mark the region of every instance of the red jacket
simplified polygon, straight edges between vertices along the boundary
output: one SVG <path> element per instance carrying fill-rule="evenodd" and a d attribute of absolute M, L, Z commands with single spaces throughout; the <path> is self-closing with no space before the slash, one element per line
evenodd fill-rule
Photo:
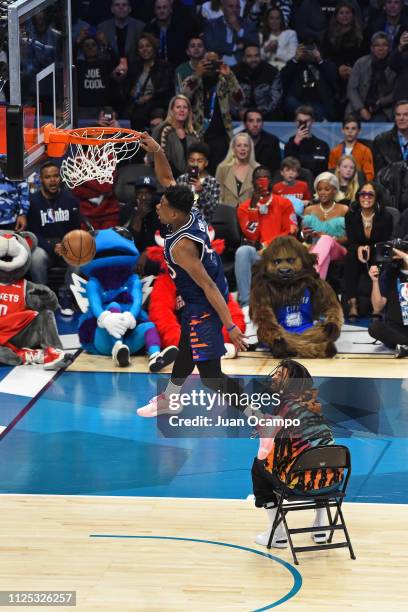
<path fill-rule="evenodd" d="M 106 182 L 101 184 L 95 180 L 90 180 L 79 186 L 74 188 L 72 192 L 80 201 L 80 211 L 90 222 L 95 229 L 106 229 L 119 225 L 119 203 L 113 192 L 113 184 Z M 90 199 L 99 198 L 103 196 L 100 202 L 91 203 Z M 87 229 L 85 225 L 82 222 L 82 229 Z"/>
<path fill-rule="evenodd" d="M 273 195 L 267 214 L 260 214 L 258 208 L 250 208 L 250 199 L 241 203 L 237 210 L 238 220 L 242 231 L 245 237 L 251 240 L 259 242 L 266 246 L 276 237 L 293 233 L 293 229 L 297 227 L 296 215 L 292 203 L 287 199 L 277 195 Z"/>
<path fill-rule="evenodd" d="M 301 200 L 311 201 L 312 197 L 309 190 L 308 184 L 304 181 L 296 180 L 293 185 L 289 185 L 282 181 L 279 182 L 274 185 L 272 191 L 274 194 L 284 196 L 288 195 L 292 195 L 296 197 Z"/>

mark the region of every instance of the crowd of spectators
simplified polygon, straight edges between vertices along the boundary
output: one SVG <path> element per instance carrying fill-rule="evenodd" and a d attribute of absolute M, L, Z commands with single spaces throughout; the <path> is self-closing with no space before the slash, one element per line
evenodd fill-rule
<path fill-rule="evenodd" d="M 79 117 L 89 119 L 93 125 L 110 126 L 126 121 L 133 129 L 149 131 L 165 151 L 177 182 L 191 186 L 197 205 L 208 223 L 216 222 L 224 207 L 236 209 L 242 242 L 235 255 L 235 275 L 239 302 L 248 311 L 252 266 L 266 246 L 279 235 L 293 234 L 318 256 L 317 272 L 335 287 L 351 320 L 356 320 L 363 311 L 364 298 L 374 319 L 379 319 L 388 299 L 380 299 L 379 287 L 391 286 L 374 279 L 374 245 L 395 236 L 408 237 L 408 163 L 408 7 L 400 0 L 386 0 L 377 3 L 352 0 L 211 0 L 207 2 L 113 0 L 104 2 L 76 2 L 73 18 L 73 49 L 76 66 Z M 114 186 L 89 181 L 71 193 L 62 189 L 56 166 L 42 168 L 39 192 L 28 194 L 26 183 L 16 184 L 0 176 L 3 192 L 0 198 L 0 228 L 33 229 L 41 238 L 32 278 L 46 282 L 47 269 L 54 264 L 63 232 L 88 220 L 96 229 L 127 223 L 143 256 L 138 269 L 141 274 L 155 273 L 144 254 L 160 228 L 154 210 L 158 196 L 149 155 L 140 154 L 134 159 L 143 169 L 133 181 L 134 195 L 129 202 L 120 201 Z M 332 148 L 315 133 L 314 121 L 341 121 L 343 135 Z M 293 132 L 285 144 L 263 127 L 265 122 L 293 121 Z M 371 141 L 359 138 L 363 122 L 395 122 Z M 69 224 L 63 226 L 56 216 L 62 204 L 69 208 Z M 239 130 L 233 130 L 233 121 L 240 123 Z"/>
<path fill-rule="evenodd" d="M 173 0 L 153 0 L 149 2 L 137 2 L 133 0 L 107 0 L 96 7 L 94 2 L 77 2 L 74 26 L 74 56 L 82 64 L 78 76 L 79 107 L 111 105 L 138 130 L 148 126 L 149 112 L 157 106 L 165 108 L 173 95 L 191 88 L 190 99 L 201 82 L 210 80 L 210 66 L 202 63 L 207 52 L 213 54 L 214 70 L 224 73 L 224 66 L 230 67 L 241 88 L 240 96 L 231 94 L 233 119 L 242 119 L 247 108 L 257 107 L 262 112 L 265 120 L 292 120 L 297 106 L 312 105 L 316 120 L 342 121 L 345 113 L 354 113 L 362 121 L 391 121 L 393 102 L 406 97 L 408 38 L 408 9 L 403 0 L 386 0 L 369 3 L 355 0 L 274 0 L 212 0 L 208 2 Z M 209 99 L 207 109 L 193 103 L 194 113 L 203 113 L 206 119 L 217 119 L 217 100 Z M 88 104 L 93 93 L 105 101 Z M 207 83 L 210 97 L 215 84 L 215 74 L 212 85 Z M 228 131 L 228 118 L 221 108 L 225 126 Z M 202 117 L 194 117 L 195 127 L 202 122 Z M 185 80 L 194 76 L 194 87 Z"/>

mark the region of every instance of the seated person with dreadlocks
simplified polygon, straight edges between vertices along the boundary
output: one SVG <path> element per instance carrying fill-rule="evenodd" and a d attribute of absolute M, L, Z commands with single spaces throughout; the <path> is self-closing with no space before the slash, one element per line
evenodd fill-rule
<path fill-rule="evenodd" d="M 261 438 L 259 450 L 252 467 L 252 479 L 256 507 L 266 509 L 270 523 L 269 529 L 255 537 L 255 543 L 267 546 L 277 509 L 278 499 L 273 489 L 281 488 L 291 467 L 301 452 L 309 448 L 335 444 L 332 432 L 321 411 L 321 406 L 317 399 L 317 390 L 313 388 L 313 379 L 307 369 L 296 361 L 287 359 L 280 362 L 270 376 L 271 380 L 267 383 L 273 392 L 279 392 L 281 400 L 276 417 L 291 419 L 292 424 L 285 429 L 279 425 L 267 432 L 268 438 Z M 308 475 L 302 480 L 292 481 L 286 490 L 290 494 L 313 490 L 320 493 L 324 490 L 335 489 L 341 481 L 343 471 L 323 469 Z M 287 548 L 287 535 L 281 522 L 275 532 L 271 545 L 278 548 Z M 326 525 L 328 520 L 324 508 L 318 508 L 313 526 Z M 312 537 L 316 543 L 324 543 L 327 539 L 327 533 L 313 532 Z M 260 436 L 266 435 L 264 431 L 260 430 Z"/>

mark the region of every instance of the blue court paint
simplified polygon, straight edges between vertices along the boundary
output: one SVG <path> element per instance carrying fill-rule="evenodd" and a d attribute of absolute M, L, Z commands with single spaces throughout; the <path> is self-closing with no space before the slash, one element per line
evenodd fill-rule
<path fill-rule="evenodd" d="M 31 408 L 0 443 L 0 492 L 98 495 L 245 499 L 252 490 L 250 468 L 258 446 L 257 440 L 224 438 L 164 438 L 157 427 L 155 419 L 143 419 L 136 416 L 136 407 L 145 404 L 157 391 L 157 380 L 166 380 L 168 376 L 128 373 L 64 372 L 31 404 Z M 408 503 L 408 470 L 406 466 L 408 451 L 408 410 L 407 393 L 400 380 L 331 379 L 316 378 L 320 396 L 325 404 L 325 413 L 333 428 L 337 442 L 351 448 L 352 471 L 347 500 L 358 502 Z"/>
<path fill-rule="evenodd" d="M 0 435 L 0 440 L 1 440 L 10 433 L 10 432 L 25 415 L 35 404 L 41 396 L 53 383 L 53 381 L 63 374 L 64 370 L 62 369 L 55 372 L 54 376 L 44 386 L 40 391 L 27 402 L 27 398 L 24 398 L 24 404 L 20 411 L 8 422 L 6 428 Z M 6 394 L 0 394 L 1 396 Z"/>
<path fill-rule="evenodd" d="M 4 366 L 0 365 L 0 381 L 4 379 L 2 378 L 5 378 L 13 368 L 8 366 Z"/>
<path fill-rule="evenodd" d="M 26 405 L 28 401 L 28 397 L 13 395 L 14 394 L 4 393 L 0 392 L 0 425 L 6 427 L 10 424 L 13 420 L 22 410 Z"/>
<path fill-rule="evenodd" d="M 133 539 L 154 540 L 180 541 L 209 544 L 226 547 L 233 549 L 241 550 L 267 558 L 280 564 L 291 573 L 294 582 L 292 588 L 287 594 L 278 600 L 261 608 L 258 608 L 252 612 L 262 612 L 276 607 L 284 603 L 296 595 L 302 586 L 302 579 L 301 575 L 297 569 L 286 561 L 268 553 L 265 553 L 259 550 L 223 542 L 200 539 L 175 537 L 171 536 L 147 536 L 127 535 L 105 534 L 90 534 L 91 538 Z"/>

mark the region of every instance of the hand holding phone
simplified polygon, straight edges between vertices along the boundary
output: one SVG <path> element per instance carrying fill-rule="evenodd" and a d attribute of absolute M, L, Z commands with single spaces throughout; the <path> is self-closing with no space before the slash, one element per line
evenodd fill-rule
<path fill-rule="evenodd" d="M 199 168 L 196 166 L 190 166 L 188 170 L 188 179 L 189 183 L 195 183 L 195 182 L 199 177 Z"/>
<path fill-rule="evenodd" d="M 298 128 L 294 140 L 295 144 L 299 145 L 301 141 L 309 136 L 309 129 L 308 122 L 306 121 L 299 121 L 298 124 Z"/>

